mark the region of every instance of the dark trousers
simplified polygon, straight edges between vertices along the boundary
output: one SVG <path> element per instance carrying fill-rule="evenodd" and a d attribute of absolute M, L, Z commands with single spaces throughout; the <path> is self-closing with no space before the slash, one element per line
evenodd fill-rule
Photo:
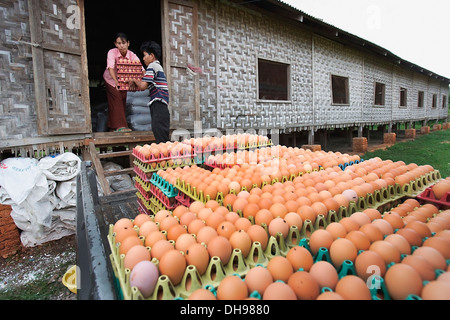
<path fill-rule="evenodd" d="M 157 143 L 169 141 L 170 121 L 170 115 L 167 104 L 164 103 L 156 99 L 150 106 L 150 110 L 152 126 L 152 130 Z"/>

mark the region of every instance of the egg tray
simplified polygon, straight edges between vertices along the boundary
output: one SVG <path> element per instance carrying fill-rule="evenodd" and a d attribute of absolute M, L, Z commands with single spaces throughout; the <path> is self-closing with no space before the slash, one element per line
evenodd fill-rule
<path fill-rule="evenodd" d="M 203 191 L 203 190 L 198 191 L 196 187 L 191 187 L 190 183 L 185 183 L 185 181 L 178 178 L 176 183 L 175 186 L 178 190 L 195 201 L 200 201 L 204 203 L 205 203 L 213 199 L 211 199 L 210 195 L 205 195 Z M 221 206 L 223 203 L 224 196 L 222 192 L 218 192 L 216 198 L 212 200 L 214 200 L 216 200 Z"/>
<path fill-rule="evenodd" d="M 164 210 L 172 211 L 172 209 L 168 208 L 158 200 L 153 197 L 149 200 L 148 200 L 138 191 L 136 194 L 138 203 L 150 213 L 155 214 L 159 211 Z"/>
<path fill-rule="evenodd" d="M 147 174 L 155 172 L 159 170 L 165 170 L 169 168 L 174 168 L 179 167 L 190 166 L 197 163 L 195 158 L 188 157 L 186 158 L 181 158 L 170 161 L 164 161 L 166 160 L 155 162 L 143 163 L 140 159 L 135 158 L 133 162 L 134 166 L 138 167 L 144 174 Z"/>
<path fill-rule="evenodd" d="M 167 156 L 162 155 L 161 153 L 159 157 L 155 157 L 152 153 L 149 159 L 146 159 L 142 153 L 133 148 L 132 155 L 137 158 L 141 162 L 146 164 L 155 162 L 164 161 L 174 160 L 181 159 L 190 158 L 194 157 L 192 152 L 187 154 L 175 153 L 169 150 Z"/>
<path fill-rule="evenodd" d="M 441 199 L 437 199 L 434 194 L 431 187 L 425 189 L 421 194 L 416 197 L 419 201 L 421 204 L 430 203 L 434 205 L 438 208 L 443 210 L 450 209 L 450 192 L 447 192 Z"/>
<path fill-rule="evenodd" d="M 338 166 L 343 170 L 344 170 L 349 166 L 356 164 L 357 164 L 364 161 L 364 159 L 360 158 L 362 159 L 358 160 L 347 162 L 343 164 L 339 164 Z"/>
<path fill-rule="evenodd" d="M 174 198 L 179 193 L 177 189 L 171 184 L 167 181 L 160 177 L 157 173 L 153 173 L 152 177 L 151 177 L 150 181 L 146 181 L 142 180 L 138 175 L 134 177 L 135 181 L 139 184 L 140 189 L 147 193 L 151 193 L 159 198 L 164 197 L 170 199 Z M 167 199 L 162 199 L 165 200 Z"/>
<path fill-rule="evenodd" d="M 131 288 L 129 279 L 131 270 L 124 267 L 124 261 L 125 255 L 120 253 L 120 243 L 115 243 L 115 234 L 113 231 L 113 225 L 111 224 L 109 229 L 108 240 L 111 250 L 110 258 L 114 273 L 120 288 L 120 296 L 127 300 L 162 300 L 185 299 L 194 291 L 199 288 L 206 287 L 217 288 L 223 278 L 229 275 L 236 275 L 244 278 L 248 271 L 257 265 L 266 267 L 270 259 L 279 255 L 286 255 L 288 250 L 296 244 L 291 242 L 292 236 L 292 230 L 285 240 L 280 232 L 276 237 L 270 236 L 267 247 L 264 251 L 258 241 L 252 242 L 252 246 L 247 257 L 244 257 L 241 250 L 237 248 L 233 250 L 229 260 L 226 264 L 223 264 L 220 258 L 216 256 L 211 257 L 207 268 L 204 274 L 200 275 L 196 267 L 192 265 L 188 265 L 185 270 L 181 283 L 175 286 L 166 275 L 162 274 L 159 277 L 153 294 L 145 299 L 136 287 Z M 159 261 L 154 257 L 151 261 L 158 267 Z M 145 244 L 145 237 L 140 238 Z M 175 246 L 175 243 L 172 239 L 170 242 Z M 152 248 L 146 247 L 150 252 Z M 138 231 L 139 227 L 134 227 Z"/>
<path fill-rule="evenodd" d="M 179 205 L 179 204 L 175 197 L 170 198 L 163 194 L 163 192 L 159 189 L 153 186 L 152 187 L 150 191 L 146 191 L 142 185 L 135 179 L 135 186 L 138 190 L 142 197 L 147 201 L 151 201 L 153 202 L 157 200 L 168 209 L 172 210 Z"/>

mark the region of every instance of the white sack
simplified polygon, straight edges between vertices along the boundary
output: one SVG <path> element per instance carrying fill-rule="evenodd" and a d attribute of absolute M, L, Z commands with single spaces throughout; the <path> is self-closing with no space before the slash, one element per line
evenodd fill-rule
<path fill-rule="evenodd" d="M 57 183 L 55 192 L 57 196 L 61 201 L 57 204 L 56 209 L 67 208 L 65 207 L 72 206 L 76 206 L 76 178 L 66 181 L 64 181 Z"/>
<path fill-rule="evenodd" d="M 52 180 L 59 181 L 66 181 L 71 179 L 77 176 L 81 169 L 81 159 L 77 156 L 71 152 L 67 152 L 56 156 L 47 156 L 41 159 L 38 164 L 39 169 L 44 173 L 47 178 Z"/>
<path fill-rule="evenodd" d="M 0 162 L 0 185 L 2 188 L 1 203 L 8 204 L 2 201 L 6 201 L 8 199 L 13 203 L 20 204 L 28 198 L 31 202 L 39 200 L 47 194 L 48 190 L 48 185 L 46 177 L 38 167 L 38 160 L 31 158 L 8 158 Z M 9 195 L 5 197 L 5 191 Z"/>

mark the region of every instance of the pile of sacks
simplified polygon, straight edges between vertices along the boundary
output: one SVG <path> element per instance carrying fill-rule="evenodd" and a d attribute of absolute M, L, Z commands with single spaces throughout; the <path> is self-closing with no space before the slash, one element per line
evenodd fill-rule
<path fill-rule="evenodd" d="M 152 131 L 150 109 L 148 105 L 149 101 L 150 103 L 149 89 L 142 91 L 137 91 L 133 92 L 131 91 L 127 93 L 126 108 L 127 122 L 132 130 L 137 131 Z"/>
<path fill-rule="evenodd" d="M 76 233 L 76 178 L 81 168 L 81 159 L 73 153 L 68 152 L 60 155 L 43 157 L 39 160 L 32 158 L 8 158 L 0 162 L 0 204 L 11 205 L 12 209 L 11 215 L 16 225 L 21 231 L 20 236 L 22 244 L 27 247 L 32 247 Z"/>

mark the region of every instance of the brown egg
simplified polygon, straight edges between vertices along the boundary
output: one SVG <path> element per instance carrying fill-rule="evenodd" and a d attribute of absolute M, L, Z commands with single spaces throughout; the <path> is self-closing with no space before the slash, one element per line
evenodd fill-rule
<path fill-rule="evenodd" d="M 436 281 L 431 281 L 424 286 L 421 293 L 421 298 L 424 300 L 450 300 L 450 282 L 439 281 L 435 280 Z"/>
<path fill-rule="evenodd" d="M 245 300 L 248 296 L 248 289 L 245 283 L 239 276 L 233 275 L 228 275 L 221 281 L 217 288 L 216 294 L 218 300 Z"/>
<path fill-rule="evenodd" d="M 376 251 L 366 250 L 359 254 L 355 260 L 355 264 L 354 264 L 357 275 L 365 281 L 373 275 L 378 275 L 384 277 L 386 270 L 386 265 L 384 260 Z"/>
<path fill-rule="evenodd" d="M 118 230 L 116 233 L 115 238 L 115 242 L 117 243 L 121 243 L 127 238 L 131 236 L 132 237 L 138 237 L 138 233 L 137 233 L 136 229 L 124 226 L 123 228 Z"/>
<path fill-rule="evenodd" d="M 390 234 L 383 240 L 389 242 L 392 244 L 399 250 L 400 254 L 407 254 L 407 255 L 411 254 L 411 246 L 407 240 L 402 236 L 398 234 Z"/>
<path fill-rule="evenodd" d="M 306 271 L 295 271 L 289 278 L 287 283 L 293 290 L 296 294 L 298 300 L 315 300 L 320 292 L 320 287 L 316 279 Z"/>
<path fill-rule="evenodd" d="M 408 222 L 405 226 L 405 228 L 411 228 L 418 232 L 418 233 L 422 238 L 427 237 L 431 237 L 431 232 L 426 224 L 426 223 L 419 221 L 410 221 L 412 222 Z"/>
<path fill-rule="evenodd" d="M 160 260 L 164 253 L 165 253 L 170 250 L 175 250 L 175 248 L 173 244 L 167 240 L 159 240 L 154 243 L 155 244 L 151 247 L 151 251 L 152 257 L 157 259 Z"/>
<path fill-rule="evenodd" d="M 242 217 L 241 217 L 234 222 L 236 223 L 234 223 L 237 230 L 242 230 L 247 231 L 248 229 L 252 224 L 249 219 Z"/>
<path fill-rule="evenodd" d="M 130 248 L 136 245 L 144 246 L 142 245 L 144 245 L 142 240 L 138 237 L 131 236 L 126 238 L 125 238 L 121 243 L 119 247 L 119 254 L 126 254 Z"/>
<path fill-rule="evenodd" d="M 331 234 L 331 233 L 326 230 L 322 229 L 317 229 L 311 234 L 309 242 L 309 246 L 312 253 L 315 256 L 321 247 L 323 247 L 329 249 L 334 240 L 332 235 Z"/>
<path fill-rule="evenodd" d="M 210 256 L 211 257 L 212 257 L 216 256 L 220 258 L 221 262 L 225 265 L 227 264 L 231 256 L 233 249 L 231 244 L 229 240 L 226 238 L 222 236 L 216 236 L 211 239 L 207 245 L 208 252 Z"/>
<path fill-rule="evenodd" d="M 188 265 L 194 265 L 198 271 L 200 275 L 203 275 L 207 269 L 210 259 L 210 257 L 208 251 L 204 245 L 197 243 L 190 245 L 189 247 L 186 251 L 185 257 Z"/>
<path fill-rule="evenodd" d="M 349 260 L 354 262 L 357 256 L 357 250 L 353 242 L 345 238 L 339 238 L 341 239 L 334 240 L 330 247 L 329 251 L 331 260 L 334 266 L 339 269 L 344 261 L 345 260 Z"/>
<path fill-rule="evenodd" d="M 297 297 L 294 291 L 290 286 L 285 283 L 276 281 L 276 282 L 271 283 L 266 289 L 262 298 L 262 300 L 280 300 L 284 301 L 287 300 L 297 300 Z"/>
<path fill-rule="evenodd" d="M 121 218 L 114 224 L 113 228 L 113 232 L 117 233 L 119 230 L 125 228 L 132 229 L 134 225 L 132 221 L 130 219 L 126 218 Z"/>
<path fill-rule="evenodd" d="M 374 225 L 373 226 L 371 223 L 363 225 L 358 230 L 366 234 L 370 241 L 372 243 L 376 241 L 382 240 L 384 236 L 380 229 Z"/>
<path fill-rule="evenodd" d="M 361 250 L 368 250 L 370 246 L 371 243 L 367 235 L 361 231 L 357 230 L 353 230 L 348 233 L 345 237 L 347 239 L 351 241 L 355 246 L 358 251 Z"/>
<path fill-rule="evenodd" d="M 444 238 L 448 241 L 450 241 L 450 230 L 442 230 L 438 232 L 433 236 L 436 237 L 440 237 Z"/>
<path fill-rule="evenodd" d="M 299 214 L 295 212 L 289 212 L 285 215 L 284 220 L 288 223 L 289 227 L 295 226 L 299 229 L 297 230 L 301 230 L 303 225 L 303 221 Z"/>
<path fill-rule="evenodd" d="M 196 214 L 192 212 L 188 211 L 181 216 L 180 220 L 180 224 L 183 225 L 189 226 L 190 223 L 195 220 L 198 219 Z"/>
<path fill-rule="evenodd" d="M 396 213 L 391 211 L 392 212 L 388 212 L 383 215 L 383 219 L 387 220 L 392 226 L 395 229 L 393 230 L 403 228 L 405 224 L 401 216 Z"/>
<path fill-rule="evenodd" d="M 386 287 L 390 297 L 395 300 L 405 300 L 410 294 L 419 296 L 422 290 L 422 280 L 420 276 L 413 267 L 409 265 L 401 263 L 396 263 L 387 270 L 385 276 L 385 281 Z"/>
<path fill-rule="evenodd" d="M 138 263 L 142 261 L 149 261 L 151 260 L 151 256 L 150 252 L 146 247 L 142 246 L 134 246 L 130 248 L 125 256 L 124 261 L 124 268 L 128 268 L 128 269 L 132 270 L 134 266 Z"/>
<path fill-rule="evenodd" d="M 344 300 L 341 295 L 337 294 L 336 292 L 330 291 L 324 291 L 315 299 L 318 300 Z"/>
<path fill-rule="evenodd" d="M 331 289 L 331 290 L 335 290 L 336 285 L 339 279 L 339 277 L 336 268 L 332 264 L 327 261 L 317 261 L 310 268 L 309 272 L 318 282 L 321 288 L 327 287 Z"/>
<path fill-rule="evenodd" d="M 163 219 L 172 215 L 170 211 L 166 210 L 161 210 L 157 212 L 154 217 L 154 222 L 156 222 L 161 223 Z"/>
<path fill-rule="evenodd" d="M 399 250 L 398 250 L 396 246 L 389 242 L 381 240 L 376 240 L 378 241 L 373 242 L 369 248 L 369 250 L 377 252 L 384 260 L 387 266 L 390 262 L 399 263 L 401 259 L 401 255 Z"/>
<path fill-rule="evenodd" d="M 267 232 L 264 228 L 259 225 L 252 225 L 247 229 L 247 233 L 250 237 L 252 242 L 259 242 L 261 245 L 262 250 L 265 250 L 267 246 L 269 237 Z"/>
<path fill-rule="evenodd" d="M 225 221 L 226 221 L 225 217 L 219 212 L 211 212 L 205 220 L 205 222 L 207 226 L 211 226 L 212 228 L 217 229 L 220 224 Z"/>
<path fill-rule="evenodd" d="M 363 210 L 363 214 L 364 212 L 373 222 L 376 219 L 381 219 L 382 217 L 381 212 L 380 214 L 379 210 L 371 208 L 370 208 Z"/>
<path fill-rule="evenodd" d="M 177 219 L 181 219 L 181 218 L 184 213 L 189 211 L 189 208 L 183 205 L 178 205 L 173 211 L 173 216 L 179 218 Z"/>
<path fill-rule="evenodd" d="M 450 283 L 450 272 L 448 271 L 445 272 L 440 274 L 437 278 L 437 280 L 441 281 L 445 281 Z"/>
<path fill-rule="evenodd" d="M 358 211 L 359 212 L 355 212 L 349 217 L 354 221 L 355 221 L 361 226 L 365 224 L 367 224 L 371 222 L 371 220 L 369 217 L 369 216 L 362 212 Z"/>
<path fill-rule="evenodd" d="M 274 281 L 281 280 L 285 282 L 286 283 L 293 272 L 293 268 L 289 261 L 286 257 L 280 256 L 275 256 L 268 262 L 267 267 L 267 268 L 271 274 Z"/>
<path fill-rule="evenodd" d="M 247 273 L 245 277 L 245 283 L 248 287 L 248 291 L 251 295 L 256 290 L 262 297 L 267 287 L 273 282 L 272 276 L 267 269 L 261 266 L 257 266 L 250 269 Z"/>
<path fill-rule="evenodd" d="M 347 231 L 348 232 L 352 231 L 353 230 L 358 230 L 360 226 L 357 222 L 353 220 L 349 217 L 344 217 L 338 222 L 343 225 Z"/>
<path fill-rule="evenodd" d="M 216 230 L 218 235 L 224 236 L 225 238 L 229 239 L 232 234 L 236 231 L 236 226 L 235 228 L 234 224 L 229 221 L 222 221 L 224 222 L 220 223 Z"/>
<path fill-rule="evenodd" d="M 139 228 L 139 235 L 145 237 L 146 237 L 153 231 L 159 231 L 159 228 L 157 224 L 153 221 L 145 221 L 147 222 L 143 222 Z"/>
<path fill-rule="evenodd" d="M 200 229 L 206 226 L 205 222 L 202 220 L 198 219 L 194 219 L 187 225 L 188 229 L 187 228 L 188 233 L 197 235 Z"/>
<path fill-rule="evenodd" d="M 341 278 L 338 282 L 336 286 L 336 293 L 343 297 L 344 300 L 371 300 L 372 298 L 371 293 L 367 286 L 366 282 L 360 278 L 354 275 L 348 275 Z"/>
<path fill-rule="evenodd" d="M 164 253 L 159 262 L 159 270 L 161 275 L 166 275 L 170 280 L 174 286 L 178 285 L 181 281 L 186 269 L 186 260 L 184 256 L 180 251 L 176 250 L 170 250 Z"/>
<path fill-rule="evenodd" d="M 204 288 L 199 288 L 190 294 L 187 300 L 217 300 L 215 295 L 209 290 Z"/>
<path fill-rule="evenodd" d="M 423 242 L 423 246 L 427 246 L 435 248 L 437 250 L 443 255 L 445 259 L 450 259 L 450 241 L 442 237 L 431 237 L 427 239 Z"/>
<path fill-rule="evenodd" d="M 167 240 L 166 235 L 160 231 L 153 231 L 149 233 L 149 234 L 145 239 L 145 246 L 148 247 L 153 247 L 154 243 L 155 243 L 159 240 Z"/>
<path fill-rule="evenodd" d="M 187 230 L 185 226 L 179 224 L 175 224 L 168 229 L 167 234 L 167 239 L 170 240 L 177 241 L 178 237 L 182 235 L 183 234 L 187 234 Z"/>
<path fill-rule="evenodd" d="M 391 224 L 387 221 L 383 219 L 376 219 L 371 222 L 372 224 L 373 225 L 380 229 L 384 236 L 387 235 L 393 234 L 394 230 Z"/>
<path fill-rule="evenodd" d="M 286 220 L 282 218 L 278 217 L 273 219 L 270 223 L 268 227 L 268 230 L 270 235 L 276 237 L 278 232 L 282 233 L 283 239 L 287 237 L 289 233 L 289 226 Z"/>
<path fill-rule="evenodd" d="M 314 262 L 313 258 L 310 252 L 305 248 L 301 246 L 295 246 L 290 249 L 286 255 L 286 257 L 291 264 L 294 270 L 297 271 L 301 268 L 305 271 L 309 271 Z"/>
<path fill-rule="evenodd" d="M 347 231 L 343 225 L 337 222 L 333 222 L 329 224 L 328 224 L 325 229 L 327 231 L 332 235 L 334 240 L 335 240 L 338 238 L 342 238 L 346 237 L 347 233 Z"/>
<path fill-rule="evenodd" d="M 210 240 L 214 238 L 218 235 L 216 230 L 210 226 L 205 226 L 199 230 L 197 234 L 197 242 L 200 243 L 204 242 L 207 246 L 208 245 Z"/>
<path fill-rule="evenodd" d="M 250 251 L 252 245 L 252 241 L 250 237 L 246 231 L 242 230 L 237 230 L 230 236 L 229 241 L 233 249 L 240 249 L 244 258 L 246 258 L 248 255 Z"/>
<path fill-rule="evenodd" d="M 140 213 L 142 214 L 138 214 L 134 219 L 133 224 L 138 227 L 140 227 L 144 222 L 149 221 L 153 221 L 151 217 L 148 215 L 144 213 Z"/>
<path fill-rule="evenodd" d="M 422 256 L 432 265 L 434 269 L 439 269 L 443 270 L 447 267 L 445 259 L 443 255 L 436 249 L 432 247 L 424 246 L 417 248 L 413 253 L 413 255 L 417 255 Z"/>
<path fill-rule="evenodd" d="M 409 242 L 411 246 L 421 246 L 422 244 L 422 238 L 417 231 L 411 228 L 402 228 L 397 231 L 396 234 L 398 234 L 402 236 Z"/>
<path fill-rule="evenodd" d="M 175 249 L 182 251 L 185 253 L 186 251 L 192 244 L 197 243 L 197 242 L 193 234 L 184 233 L 178 237 L 175 243 Z"/>
<path fill-rule="evenodd" d="M 430 281 L 435 279 L 436 275 L 433 266 L 423 257 L 419 255 L 408 255 L 402 259 L 401 263 L 409 265 L 414 268 L 419 275 L 420 275 L 422 280 L 425 281 Z"/>

